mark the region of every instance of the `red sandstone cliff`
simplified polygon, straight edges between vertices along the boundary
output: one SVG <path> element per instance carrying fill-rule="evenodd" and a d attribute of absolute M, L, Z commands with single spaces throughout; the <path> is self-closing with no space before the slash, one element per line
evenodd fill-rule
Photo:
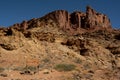
<path fill-rule="evenodd" d="M 13 27 L 18 29 L 19 30 L 23 31 L 30 28 L 41 26 L 44 26 L 42 25 L 46 26 L 46 24 L 50 24 L 47 22 L 50 20 L 51 20 L 61 29 L 66 32 L 68 32 L 72 34 L 77 34 L 88 31 L 100 30 L 104 30 L 111 29 L 111 26 L 110 19 L 105 15 L 97 12 L 89 6 L 87 6 L 86 9 L 86 13 L 81 12 L 77 11 L 76 11 L 72 13 L 71 14 L 64 10 L 57 10 L 50 13 L 46 15 L 41 18 L 37 19 L 33 19 L 28 21 L 24 21 L 20 24 L 16 24 L 11 27 Z M 41 20 L 42 21 L 43 21 L 43 19 L 45 24 L 42 24 Z"/>

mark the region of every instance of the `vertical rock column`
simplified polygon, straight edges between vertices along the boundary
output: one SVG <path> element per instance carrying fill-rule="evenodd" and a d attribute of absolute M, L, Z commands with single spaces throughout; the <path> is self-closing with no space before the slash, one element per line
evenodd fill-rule
<path fill-rule="evenodd" d="M 89 6 L 87 6 L 86 13 L 85 26 L 85 28 L 95 28 L 93 29 L 99 28 L 100 29 L 111 28 L 110 20 L 108 19 L 106 15 L 99 13 L 98 13 Z"/>

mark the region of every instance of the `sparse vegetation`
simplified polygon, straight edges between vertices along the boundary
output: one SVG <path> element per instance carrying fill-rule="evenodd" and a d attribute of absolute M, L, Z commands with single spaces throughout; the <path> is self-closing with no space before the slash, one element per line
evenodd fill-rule
<path fill-rule="evenodd" d="M 23 21 L 22 23 L 18 23 L 12 26 L 5 28 L 4 29 L 0 28 L 0 80 L 3 80 L 4 77 L 7 80 L 95 80 L 99 79 L 106 80 L 120 80 L 120 78 L 116 79 L 117 75 L 119 78 L 120 70 L 120 30 L 115 30 L 109 27 L 110 25 L 106 19 L 108 18 L 103 15 L 104 14 L 101 15 L 92 9 L 86 12 L 88 13 L 88 14 L 77 11 L 70 13 L 67 12 L 62 10 L 51 13 L 41 18 L 37 18 L 27 21 Z M 91 12 L 92 10 L 92 16 L 94 16 L 90 19 L 89 11 Z M 88 9 L 90 9 L 89 6 Z M 108 23 L 108 28 L 107 26 Z"/>
<path fill-rule="evenodd" d="M 5 77 L 9 76 L 6 74 L 0 74 L 0 76 Z"/>
<path fill-rule="evenodd" d="M 0 68 L 0 73 L 4 71 L 5 69 L 1 67 Z"/>
<path fill-rule="evenodd" d="M 80 64 L 82 63 L 82 60 L 80 58 L 76 58 L 78 59 L 75 59 L 75 63 Z"/>
<path fill-rule="evenodd" d="M 25 74 L 30 75 L 34 74 L 38 71 L 40 71 L 37 69 L 40 69 L 34 66 L 27 66 L 21 69 L 22 70 L 18 69 L 22 72 L 20 72 L 21 75 Z"/>
<path fill-rule="evenodd" d="M 86 70 L 91 68 L 90 64 L 88 63 L 86 63 L 82 66 L 84 66 L 84 70 L 85 68 Z"/>
<path fill-rule="evenodd" d="M 54 68 L 59 71 L 70 71 L 74 70 L 76 66 L 72 64 L 57 64 Z"/>
<path fill-rule="evenodd" d="M 50 60 L 47 58 L 46 58 L 42 60 L 44 63 L 48 63 Z"/>
<path fill-rule="evenodd" d="M 36 71 L 37 69 L 37 67 L 33 66 L 26 66 L 23 70 L 25 71 L 29 70 L 30 71 Z"/>

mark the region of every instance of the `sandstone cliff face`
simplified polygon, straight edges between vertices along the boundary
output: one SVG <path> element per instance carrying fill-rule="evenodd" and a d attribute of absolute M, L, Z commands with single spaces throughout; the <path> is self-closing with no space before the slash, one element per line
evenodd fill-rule
<path fill-rule="evenodd" d="M 69 23 L 69 17 L 70 17 L 68 12 L 64 10 L 59 10 L 57 11 L 56 11 L 52 13 L 51 12 L 51 17 L 54 21 L 55 18 L 55 21 L 59 23 L 61 28 L 62 25 L 64 27 L 68 25 Z M 52 17 L 52 15 L 53 15 L 53 16 Z M 48 17 L 49 17 L 49 16 L 48 15 Z"/>
<path fill-rule="evenodd" d="M 85 26 L 85 28 L 96 28 L 97 27 L 102 28 L 106 28 L 106 29 L 111 27 L 110 21 L 107 17 L 106 15 L 99 13 L 98 13 L 90 7 L 88 6 L 87 5 L 86 13 Z"/>
<path fill-rule="evenodd" d="M 84 25 L 85 21 L 85 18 L 86 14 L 81 12 L 74 12 L 69 16 L 71 17 L 70 20 L 71 26 L 73 29 L 80 28 L 84 27 L 85 23 Z"/>
<path fill-rule="evenodd" d="M 70 14 L 66 11 L 65 10 L 61 10 L 55 11 L 45 16 L 47 18 L 45 19 L 50 19 L 58 23 L 59 27 L 63 29 L 64 30 L 76 31 L 80 32 L 82 27 L 82 29 L 109 29 L 111 28 L 111 24 L 109 19 L 106 15 L 99 13 L 94 10 L 89 6 L 87 6 L 86 11 L 86 13 L 81 12 L 77 11 Z"/>
<path fill-rule="evenodd" d="M 12 27 L 18 29 L 20 31 L 24 31 L 28 29 L 36 27 L 45 26 L 55 23 L 57 28 L 61 29 L 69 34 L 77 34 L 81 33 L 86 32 L 97 30 L 111 29 L 111 24 L 109 19 L 106 15 L 99 13 L 94 10 L 89 6 L 87 6 L 86 9 L 86 13 L 80 12 L 81 11 L 76 11 L 70 14 L 69 12 L 64 10 L 60 10 L 54 11 L 48 14 L 41 18 L 36 19 L 32 19 L 28 21 L 24 21 L 20 24 L 17 24 L 19 23 L 13 25 Z M 55 26 L 53 25 L 52 25 L 53 27 Z"/>

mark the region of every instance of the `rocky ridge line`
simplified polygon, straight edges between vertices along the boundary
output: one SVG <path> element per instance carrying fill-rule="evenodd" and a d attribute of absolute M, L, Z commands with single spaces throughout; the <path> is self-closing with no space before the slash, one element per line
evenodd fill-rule
<path fill-rule="evenodd" d="M 51 24 L 54 23 L 58 26 L 56 27 L 58 27 L 64 31 L 67 32 L 71 34 L 77 34 L 81 33 L 86 32 L 97 30 L 108 30 L 112 28 L 111 26 L 110 19 L 105 15 L 97 12 L 89 6 L 87 6 L 86 9 L 86 13 L 80 12 L 81 11 L 76 11 L 70 14 L 70 13 L 67 12 L 69 11 L 61 10 L 57 10 L 50 13 L 40 18 L 36 19 L 35 18 L 28 21 L 23 21 L 20 25 L 19 23 L 15 24 L 12 26 L 11 27 L 21 31 L 25 31 L 25 30 L 40 26 L 46 26 L 51 20 Z M 43 22 L 45 23 L 42 23 Z"/>

